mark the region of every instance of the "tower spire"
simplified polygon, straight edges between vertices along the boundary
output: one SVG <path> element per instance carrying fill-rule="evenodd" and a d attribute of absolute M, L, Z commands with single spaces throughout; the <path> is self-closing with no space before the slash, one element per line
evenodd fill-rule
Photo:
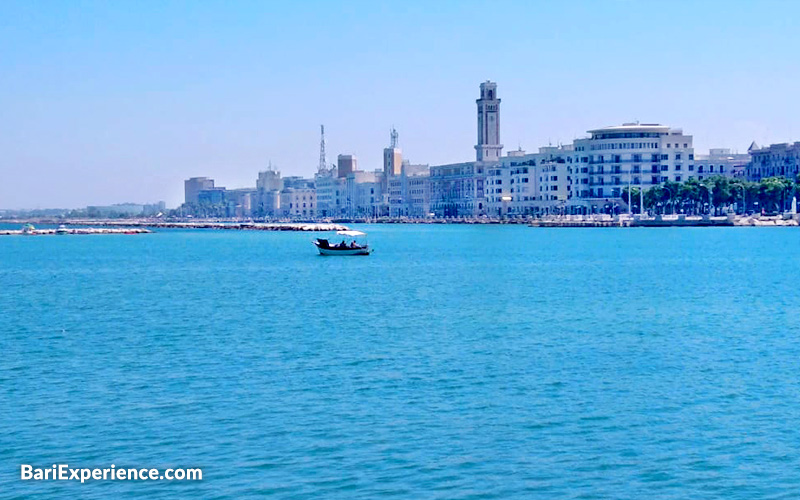
<path fill-rule="evenodd" d="M 399 135 L 393 125 L 391 131 L 390 136 L 391 140 L 390 144 L 391 144 L 390 148 L 397 148 L 398 144 L 398 139 Z"/>

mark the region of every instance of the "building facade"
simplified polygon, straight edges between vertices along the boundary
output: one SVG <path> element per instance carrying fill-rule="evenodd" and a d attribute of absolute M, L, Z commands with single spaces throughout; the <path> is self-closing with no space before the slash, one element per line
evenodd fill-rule
<path fill-rule="evenodd" d="M 593 210 L 619 202 L 623 189 L 629 187 L 645 190 L 668 181 L 683 182 L 697 176 L 692 136 L 683 134 L 683 130 L 657 124 L 626 123 L 620 126 L 606 127 L 589 131 L 590 137 L 574 140 L 571 180 L 578 196 L 589 202 Z"/>
<path fill-rule="evenodd" d="M 733 178 L 744 178 L 746 175 L 747 167 L 752 157 L 747 153 L 742 154 L 732 153 L 730 149 L 726 148 L 711 148 L 708 155 L 695 154 L 695 170 L 697 179 L 702 180 L 709 177 L 722 176 Z"/>
<path fill-rule="evenodd" d="M 317 205 L 316 198 L 316 189 L 309 187 L 296 188 L 288 187 L 282 190 L 280 194 L 280 213 L 283 217 L 307 219 L 313 218 L 317 216 L 316 209 Z"/>
<path fill-rule="evenodd" d="M 800 142 L 786 143 L 774 144 L 761 148 L 755 143 L 752 144 L 749 150 L 751 161 L 747 168 L 747 179 L 753 181 L 759 181 L 764 178 L 780 176 L 795 180 L 800 172 Z"/>
<path fill-rule="evenodd" d="M 206 177 L 194 177 L 184 181 L 185 193 L 185 204 L 199 204 L 199 195 L 201 191 L 214 188 L 214 180 Z"/>

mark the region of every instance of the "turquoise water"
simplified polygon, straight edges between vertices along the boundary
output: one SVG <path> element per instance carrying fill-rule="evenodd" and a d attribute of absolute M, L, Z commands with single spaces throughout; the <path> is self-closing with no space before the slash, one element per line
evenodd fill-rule
<path fill-rule="evenodd" d="M 797 298 L 799 231 L 789 228 L 541 229 L 504 226 L 385 226 L 367 227 L 375 252 L 371 257 L 318 257 L 307 233 L 169 231 L 133 236 L 0 237 L 0 498 L 24 498 L 35 494 L 52 497 L 367 498 L 796 498 L 800 489 L 800 384 Z M 18 478 L 22 462 L 44 468 L 60 462 L 76 467 L 203 467 L 203 482 L 23 482 Z"/>

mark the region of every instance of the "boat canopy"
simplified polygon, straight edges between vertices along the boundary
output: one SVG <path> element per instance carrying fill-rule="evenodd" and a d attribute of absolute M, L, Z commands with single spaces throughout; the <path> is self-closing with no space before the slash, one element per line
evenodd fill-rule
<path fill-rule="evenodd" d="M 337 235 L 349 236 L 351 237 L 364 236 L 367 234 L 365 233 L 360 231 L 350 230 L 345 230 L 341 231 L 337 231 Z"/>

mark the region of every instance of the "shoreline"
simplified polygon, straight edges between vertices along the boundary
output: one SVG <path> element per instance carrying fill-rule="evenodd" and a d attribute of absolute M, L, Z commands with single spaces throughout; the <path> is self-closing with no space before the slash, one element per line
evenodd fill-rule
<path fill-rule="evenodd" d="M 194 229 L 317 232 L 349 230 L 348 224 L 418 224 L 523 225 L 531 227 L 583 227 L 587 228 L 630 227 L 800 227 L 800 214 L 787 214 L 771 216 L 744 216 L 731 214 L 724 216 L 699 216 L 671 215 L 644 216 L 624 214 L 615 216 L 605 215 L 595 215 L 583 216 L 577 215 L 507 218 L 469 217 L 449 219 L 363 218 L 340 218 L 321 221 L 283 221 L 257 222 L 250 220 L 222 219 L 195 220 L 111 219 L 52 219 L 48 218 L 0 220 L 3 224 L 34 224 L 76 226 L 87 226 L 83 228 L 70 228 L 68 234 L 99 234 L 106 230 L 110 234 L 122 233 L 140 229 L 144 232 L 152 232 L 148 229 Z M 55 229 L 37 229 L 35 234 L 46 234 L 55 233 Z M 0 230 L 0 234 L 19 234 L 22 230 Z"/>

